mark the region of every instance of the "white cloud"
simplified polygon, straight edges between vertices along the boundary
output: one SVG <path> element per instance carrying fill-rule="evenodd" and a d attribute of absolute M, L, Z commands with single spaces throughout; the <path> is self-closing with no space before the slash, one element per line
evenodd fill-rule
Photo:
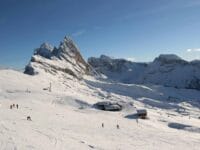
<path fill-rule="evenodd" d="M 135 60 L 136 59 L 132 57 L 130 58 L 126 58 L 126 60 L 134 62 Z"/>
<path fill-rule="evenodd" d="M 189 61 L 196 60 L 200 60 L 200 48 L 193 48 L 189 49 L 185 50 L 185 51 L 182 56 L 183 58 Z"/>
<path fill-rule="evenodd" d="M 73 33 L 72 32 L 72 36 L 77 37 L 82 35 L 86 33 L 86 30 L 80 30 L 78 31 L 77 31 Z"/>
<path fill-rule="evenodd" d="M 197 48 L 193 49 L 188 49 L 185 51 L 190 52 L 200 52 L 200 48 Z"/>

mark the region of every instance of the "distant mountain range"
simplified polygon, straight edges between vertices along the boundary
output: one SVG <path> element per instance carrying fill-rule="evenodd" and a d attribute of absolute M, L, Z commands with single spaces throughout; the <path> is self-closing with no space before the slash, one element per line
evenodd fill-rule
<path fill-rule="evenodd" d="M 185 88 L 196 89 L 200 90 L 200 61 L 194 61 L 188 62 L 173 54 L 159 55 L 153 62 L 147 63 L 139 63 L 130 61 L 123 59 L 114 59 L 108 56 L 102 55 L 98 58 L 93 57 L 89 58 L 87 62 L 84 60 L 78 48 L 74 42 L 70 38 L 66 37 L 60 44 L 58 48 L 54 47 L 49 44 L 45 43 L 35 50 L 30 62 L 25 68 L 25 73 L 31 75 L 35 75 L 39 73 L 43 73 L 47 72 L 53 74 L 67 74 L 72 76 L 78 79 L 82 79 L 83 75 L 93 75 L 91 76 L 101 75 L 111 80 L 124 83 L 149 84 L 155 84 L 179 88 Z"/>
<path fill-rule="evenodd" d="M 103 55 L 99 58 L 96 58 L 92 57 L 88 59 L 89 64 L 98 72 L 105 75 L 107 78 L 124 83 L 150 84 L 155 84 L 179 88 L 187 88 L 196 89 L 200 90 L 200 61 L 194 61 L 188 62 L 173 54 L 168 54 L 164 55 L 161 55 L 154 60 L 153 62 L 147 63 L 141 63 L 133 62 L 123 59 L 113 59 L 107 56 Z"/>

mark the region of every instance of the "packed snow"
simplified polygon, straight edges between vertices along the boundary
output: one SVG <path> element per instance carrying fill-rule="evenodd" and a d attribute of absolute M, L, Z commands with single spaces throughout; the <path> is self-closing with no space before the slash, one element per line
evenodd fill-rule
<path fill-rule="evenodd" d="M 81 81 L 67 74 L 59 72 L 55 75 L 41 71 L 39 75 L 31 76 L 13 70 L 0 70 L 0 150 L 27 150 L 31 149 L 40 150 L 55 150 L 78 149 L 117 150 L 150 149 L 154 150 L 159 149 L 173 150 L 182 149 L 199 150 L 200 144 L 200 92 L 196 90 L 186 89 L 180 89 L 155 85 L 124 84 L 104 79 L 96 79 L 90 76 L 85 76 Z M 113 101 L 126 104 L 122 111 L 114 112 L 98 110 L 93 107 L 93 104 L 102 101 Z M 143 120 L 136 117 L 137 109 L 146 109 L 148 113 L 148 119 Z M 10 109 L 11 104 L 18 104 L 19 108 L 14 107 Z M 30 116 L 32 121 L 27 120 L 27 116 Z"/>

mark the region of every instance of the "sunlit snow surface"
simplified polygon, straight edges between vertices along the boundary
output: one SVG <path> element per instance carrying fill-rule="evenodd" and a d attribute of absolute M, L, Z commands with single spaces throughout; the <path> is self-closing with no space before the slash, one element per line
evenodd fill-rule
<path fill-rule="evenodd" d="M 97 80 L 91 77 L 85 76 L 83 81 L 79 81 L 70 76 L 58 75 L 54 76 L 50 74 L 44 73 L 34 76 L 30 76 L 16 71 L 8 70 L 0 70 L 0 150 L 56 150 L 77 149 L 117 150 L 150 149 L 154 150 L 159 149 L 164 149 L 169 150 L 174 149 L 194 149 L 198 150 L 200 146 L 200 118 L 200 91 L 194 90 L 180 89 L 151 85 L 146 85 L 124 84 L 113 82 Z M 123 111 L 119 112 L 108 112 L 97 110 L 91 107 L 94 103 L 105 100 L 119 101 L 126 103 L 132 103 L 134 107 L 125 107 Z M 145 120 L 135 120 L 134 114 L 138 108 L 147 109 L 149 119 Z M 14 108 L 12 109 L 9 108 L 11 104 L 19 104 L 19 109 Z M 52 87 L 52 92 L 43 89 L 49 87 L 51 81 Z M 27 121 L 26 117 L 31 115 L 32 121 Z M 119 124 L 119 129 L 115 126 Z M 104 122 L 104 128 L 101 127 Z"/>

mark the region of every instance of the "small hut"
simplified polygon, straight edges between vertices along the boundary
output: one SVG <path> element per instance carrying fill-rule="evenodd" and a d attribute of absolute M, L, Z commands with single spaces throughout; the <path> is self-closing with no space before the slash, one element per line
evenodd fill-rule
<path fill-rule="evenodd" d="M 96 102 L 98 103 L 94 104 L 94 108 L 101 109 L 99 110 L 112 111 L 121 111 L 122 109 L 122 104 L 121 104 L 117 102 L 107 101 L 104 101 L 100 102 Z"/>
<path fill-rule="evenodd" d="M 145 109 L 138 109 L 137 112 L 138 117 L 142 119 L 146 119 L 147 117 L 147 110 Z"/>

